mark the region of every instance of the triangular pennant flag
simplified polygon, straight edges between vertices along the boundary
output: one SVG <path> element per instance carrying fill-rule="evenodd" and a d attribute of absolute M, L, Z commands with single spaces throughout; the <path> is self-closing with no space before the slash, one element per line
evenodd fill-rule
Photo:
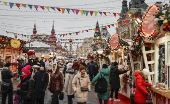
<path fill-rule="evenodd" d="M 50 6 L 49 8 L 49 6 L 45 6 L 45 8 L 49 11 Z"/>
<path fill-rule="evenodd" d="M 103 11 L 103 15 L 104 13 L 107 17 L 106 12 L 104 12 Z"/>
<path fill-rule="evenodd" d="M 128 14 L 128 15 L 131 19 L 131 15 L 133 14 Z"/>
<path fill-rule="evenodd" d="M 70 36 L 72 33 L 69 33 Z"/>
<path fill-rule="evenodd" d="M 76 14 L 78 14 L 80 10 L 76 9 L 78 10 L 75 10 Z"/>
<path fill-rule="evenodd" d="M 14 3 L 9 2 L 10 8 L 12 8 L 14 4 Z"/>
<path fill-rule="evenodd" d="M 80 10 L 81 15 L 84 15 L 84 10 Z"/>
<path fill-rule="evenodd" d="M 22 6 L 26 8 L 26 4 L 22 4 Z"/>
<path fill-rule="evenodd" d="M 56 8 L 60 13 L 61 9 L 61 8 L 56 7 Z"/>
<path fill-rule="evenodd" d="M 116 13 L 119 15 L 120 17 L 120 13 Z"/>
<path fill-rule="evenodd" d="M 41 9 L 42 7 L 43 11 L 45 9 L 44 6 L 40 6 Z"/>
<path fill-rule="evenodd" d="M 96 33 L 96 28 L 93 28 L 95 29 L 91 29 L 94 30 Z"/>
<path fill-rule="evenodd" d="M 14 4 L 20 9 L 20 4 L 18 3 Z"/>
<path fill-rule="evenodd" d="M 95 11 L 94 13 L 96 17 L 98 13 L 98 12 L 99 11 Z"/>
<path fill-rule="evenodd" d="M 110 28 L 110 25 L 107 25 L 108 28 Z"/>
<path fill-rule="evenodd" d="M 68 8 L 66 8 L 67 12 L 70 13 L 70 9 Z"/>
<path fill-rule="evenodd" d="M 28 5 L 31 10 L 32 8 L 32 6 L 34 5 Z"/>
<path fill-rule="evenodd" d="M 92 16 L 94 11 L 90 11 L 90 15 Z"/>
<path fill-rule="evenodd" d="M 102 12 L 98 12 L 100 13 L 101 16 L 102 14 Z"/>
<path fill-rule="evenodd" d="M 79 32 L 76 32 L 76 34 L 77 36 Z"/>
<path fill-rule="evenodd" d="M 130 16 L 127 14 L 126 14 L 125 13 L 126 17 Z"/>
<path fill-rule="evenodd" d="M 38 9 L 38 5 L 34 5 L 34 7 L 37 11 Z"/>
<path fill-rule="evenodd" d="M 129 22 L 129 20 L 125 20 L 125 23 L 128 24 Z"/>
<path fill-rule="evenodd" d="M 115 23 L 116 26 L 118 26 L 118 23 Z"/>
<path fill-rule="evenodd" d="M 138 14 L 137 14 L 133 17 L 138 18 L 141 16 Z"/>
<path fill-rule="evenodd" d="M 114 28 L 114 24 L 110 24 L 113 26 Z"/>
<path fill-rule="evenodd" d="M 75 13 L 75 9 L 71 9 L 73 13 Z"/>
<path fill-rule="evenodd" d="M 113 14 L 116 18 L 116 13 L 114 13 Z"/>
<path fill-rule="evenodd" d="M 88 32 L 88 30 L 85 31 Z"/>
<path fill-rule="evenodd" d="M 122 25 L 122 22 L 118 22 L 119 25 Z"/>
<path fill-rule="evenodd" d="M 51 10 L 52 8 L 55 12 L 55 7 L 51 7 Z"/>
<path fill-rule="evenodd" d="M 64 13 L 65 12 L 65 8 L 61 8 L 62 13 Z"/>
<path fill-rule="evenodd" d="M 89 11 L 85 11 L 86 17 L 88 15 Z"/>
<path fill-rule="evenodd" d="M 102 26 L 105 28 L 107 28 L 107 26 Z"/>
<path fill-rule="evenodd" d="M 6 5 L 9 3 L 7 2 L 2 2 Z"/>

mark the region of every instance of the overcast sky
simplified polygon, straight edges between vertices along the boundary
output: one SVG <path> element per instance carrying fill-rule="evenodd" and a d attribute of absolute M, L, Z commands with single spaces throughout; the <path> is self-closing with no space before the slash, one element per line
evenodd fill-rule
<path fill-rule="evenodd" d="M 8 34 L 4 31 L 8 31 L 15 32 L 20 34 L 31 35 L 32 33 L 32 29 L 35 22 L 36 20 L 37 29 L 37 33 L 40 34 L 50 34 L 52 26 L 53 21 L 55 21 L 55 28 L 56 34 L 62 34 L 66 33 L 73 32 L 95 28 L 95 27 L 97 20 L 99 21 L 99 25 L 101 26 L 108 25 L 114 23 L 116 23 L 117 18 L 116 18 L 112 15 L 106 16 L 102 16 L 98 14 L 98 16 L 92 16 L 88 15 L 88 16 L 83 15 L 83 16 L 79 14 L 80 15 L 73 14 L 71 10 L 69 15 L 66 10 L 64 14 L 63 14 L 57 11 L 54 12 L 54 11 L 50 9 L 50 12 L 46 10 L 43 10 L 39 7 L 37 12 L 34 7 L 31 11 L 28 6 L 27 8 L 21 7 L 19 10 L 15 5 L 11 10 L 10 7 L 5 5 L 1 2 L 0 5 L 0 31 L 1 35 L 12 36 L 14 35 L 12 34 Z M 61 7 L 66 8 L 79 9 L 95 11 L 112 12 L 120 13 L 122 4 L 122 0 L 3 0 L 7 2 L 19 3 L 37 5 L 48 6 Z M 94 31 L 90 31 L 88 32 L 82 33 L 78 35 L 73 35 L 64 37 L 66 39 L 70 38 L 74 39 L 76 38 L 80 38 L 93 37 Z M 163 0 L 145 0 L 145 2 L 149 5 L 151 5 L 158 1 L 165 1 Z M 108 29 L 111 35 L 115 34 L 115 28 L 111 27 L 112 28 Z M 43 44 L 41 44 L 34 44 L 34 46 L 39 46 Z M 18 38 L 25 39 L 24 37 L 20 36 Z M 165 0 L 166 3 L 170 0 Z M 64 38 L 63 37 L 61 37 L 62 40 Z"/>

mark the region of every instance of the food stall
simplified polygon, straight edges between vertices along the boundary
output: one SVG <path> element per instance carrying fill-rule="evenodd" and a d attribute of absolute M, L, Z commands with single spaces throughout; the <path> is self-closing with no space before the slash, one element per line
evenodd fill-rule
<path fill-rule="evenodd" d="M 144 34 L 145 39 L 145 43 L 142 50 L 143 51 L 143 55 L 145 68 L 149 70 L 150 71 L 150 75 L 148 77 L 149 82 L 153 84 L 152 88 L 151 86 L 152 100 L 153 104 L 170 104 L 170 74 L 169 76 L 170 70 L 170 26 L 169 7 L 167 8 L 162 7 L 159 5 L 154 5 L 150 6 L 143 19 L 142 25 L 141 25 L 143 36 Z"/>
<path fill-rule="evenodd" d="M 12 64 L 11 69 L 13 73 L 16 73 L 17 72 L 17 68 L 18 62 L 17 64 L 17 59 L 22 56 L 22 53 L 25 53 L 28 49 L 26 47 L 26 42 L 21 40 L 15 39 L 5 36 L 0 36 L 0 60 L 7 62 L 13 63 Z"/>

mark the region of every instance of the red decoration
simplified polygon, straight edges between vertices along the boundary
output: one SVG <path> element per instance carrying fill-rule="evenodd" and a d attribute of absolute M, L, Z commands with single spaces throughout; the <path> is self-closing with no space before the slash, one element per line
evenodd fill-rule
<path fill-rule="evenodd" d="M 162 27 L 163 31 L 168 31 L 169 30 L 168 26 L 164 26 Z"/>
<path fill-rule="evenodd" d="M 150 36 L 153 38 L 155 37 L 159 34 L 155 32 L 155 33 Z"/>
<path fill-rule="evenodd" d="M 138 29 L 138 32 L 142 32 L 142 29 Z"/>
<path fill-rule="evenodd" d="M 139 40 L 142 40 L 142 38 L 140 37 L 136 38 Z"/>
<path fill-rule="evenodd" d="M 28 50 L 27 55 L 35 55 L 35 51 L 29 51 Z"/>

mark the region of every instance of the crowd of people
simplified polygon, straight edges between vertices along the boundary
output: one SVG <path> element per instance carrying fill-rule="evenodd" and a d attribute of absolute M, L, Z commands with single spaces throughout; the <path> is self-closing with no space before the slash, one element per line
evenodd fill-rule
<path fill-rule="evenodd" d="M 18 68 L 18 77 L 21 82 L 17 85 L 17 89 L 14 99 L 13 96 L 13 84 L 12 79 L 14 75 L 10 70 L 10 63 L 3 63 L 3 69 L 1 73 L 2 77 L 1 91 L 2 91 L 2 104 L 6 104 L 7 97 L 8 95 L 8 104 L 44 104 L 45 91 L 48 90 L 52 93 L 51 100 L 52 98 L 51 104 L 59 104 L 59 100 L 63 100 L 64 92 L 67 96 L 68 100 L 68 104 L 73 104 L 73 97 L 78 104 L 84 104 L 88 101 L 88 97 L 90 90 L 94 87 L 99 99 L 99 104 L 102 104 L 102 101 L 104 101 L 104 104 L 107 104 L 108 100 L 112 100 L 119 103 L 118 94 L 120 87 L 121 88 L 119 75 L 125 73 L 130 70 L 119 70 L 117 61 L 110 64 L 103 64 L 101 70 L 99 65 L 96 61 L 92 60 L 83 60 L 85 59 L 77 60 L 78 59 L 65 61 L 63 60 L 54 60 L 50 66 L 50 60 L 46 59 L 43 60 L 38 58 L 34 60 L 30 59 L 27 63 L 22 60 L 18 60 L 19 63 Z M 146 90 L 146 86 L 151 86 L 151 84 L 145 82 L 146 75 L 140 71 L 135 71 L 136 81 L 135 80 L 136 85 L 135 102 L 141 104 L 146 103 L 146 96 L 148 95 L 148 91 Z M 39 67 L 35 70 L 34 66 L 38 66 Z M 100 87 L 102 89 L 100 92 Z M 113 99 L 113 95 L 115 95 L 114 97 Z"/>

